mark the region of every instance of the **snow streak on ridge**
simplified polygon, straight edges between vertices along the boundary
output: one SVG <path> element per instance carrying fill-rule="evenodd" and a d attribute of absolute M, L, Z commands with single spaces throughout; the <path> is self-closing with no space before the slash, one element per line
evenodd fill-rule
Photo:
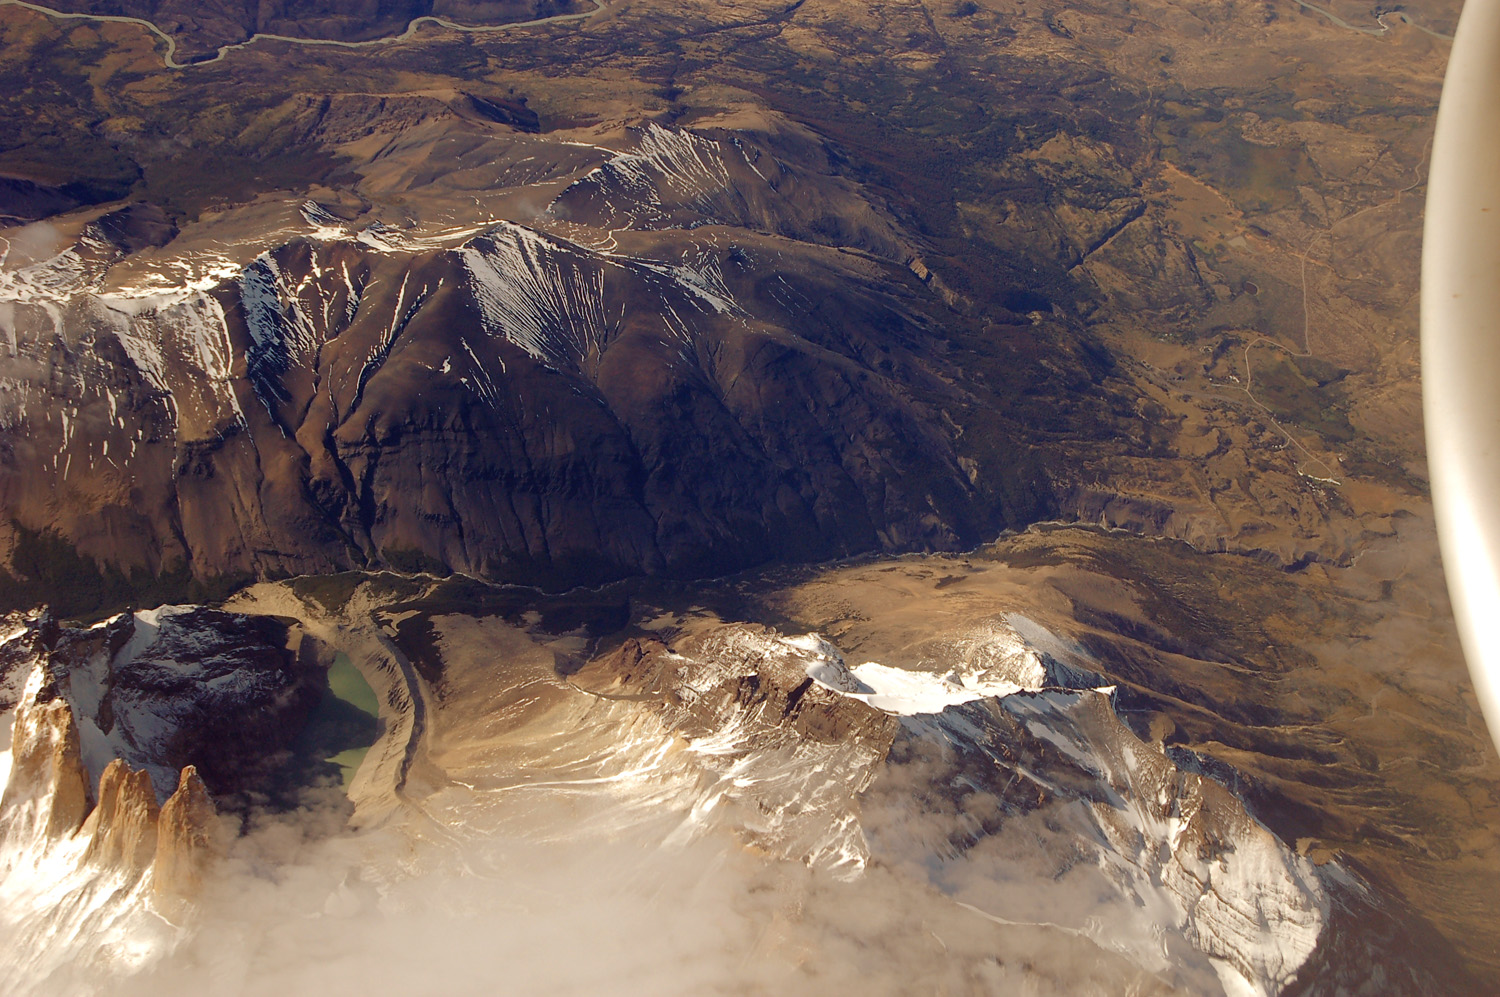
<path fill-rule="evenodd" d="M 484 236 L 475 239 L 459 251 L 483 319 L 485 331 L 519 345 L 535 358 L 556 369 L 571 369 L 603 349 L 608 328 L 604 312 L 604 275 L 602 267 L 587 267 L 556 244 L 530 229 L 504 222 Z"/>
<path fill-rule="evenodd" d="M 730 177 L 719 142 L 690 132 L 664 128 L 652 121 L 643 128 L 636 151 L 617 154 L 564 189 L 548 210 L 562 217 L 569 215 L 564 203 L 578 197 L 597 195 L 596 209 L 608 217 L 601 220 L 627 226 L 640 221 L 663 221 L 668 202 L 682 202 L 706 212 L 714 198 L 730 188 Z"/>
<path fill-rule="evenodd" d="M 276 260 L 270 253 L 263 253 L 244 269 L 239 281 L 240 298 L 247 329 L 253 343 L 247 354 L 247 372 L 258 395 L 266 403 L 271 399 L 286 400 L 279 382 L 281 375 L 295 365 L 310 362 L 318 348 L 318 332 L 312 321 L 305 313 Z"/>

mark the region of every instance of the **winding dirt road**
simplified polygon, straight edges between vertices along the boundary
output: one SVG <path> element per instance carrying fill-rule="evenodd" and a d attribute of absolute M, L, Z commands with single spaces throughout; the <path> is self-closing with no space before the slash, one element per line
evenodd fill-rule
<path fill-rule="evenodd" d="M 362 41 L 348 41 L 288 36 L 271 33 L 256 33 L 245 41 L 221 46 L 213 56 L 180 63 L 176 58 L 177 45 L 176 40 L 152 22 L 131 16 L 71 13 L 20 0 L 0 0 L 0 6 L 16 6 L 60 20 L 81 20 L 94 22 L 135 24 L 143 27 L 165 43 L 163 62 L 167 69 L 180 70 L 213 64 L 225 58 L 228 53 L 251 45 L 261 40 L 278 41 L 295 45 L 336 47 L 356 49 L 402 42 L 411 39 L 423 25 L 433 25 L 449 30 L 470 33 L 495 33 L 547 24 L 580 21 L 596 16 L 605 9 L 604 0 L 592 0 L 596 7 L 592 10 L 551 16 L 497 25 L 466 25 L 429 15 L 414 18 L 400 34 Z"/>

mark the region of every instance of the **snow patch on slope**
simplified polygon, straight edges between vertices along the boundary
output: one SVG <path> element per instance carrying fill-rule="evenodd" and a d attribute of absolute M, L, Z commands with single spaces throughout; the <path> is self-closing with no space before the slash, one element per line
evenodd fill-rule
<path fill-rule="evenodd" d="M 838 649 L 815 633 L 783 639 L 786 646 L 801 653 L 806 674 L 820 686 L 888 713 L 904 716 L 939 713 L 948 707 L 980 699 L 1007 696 L 1022 690 L 1022 686 L 1008 680 L 993 680 L 978 672 L 925 673 L 868 662 L 850 668 Z"/>
<path fill-rule="evenodd" d="M 893 667 L 872 661 L 849 667 L 841 651 L 816 633 L 782 639 L 786 646 L 802 656 L 808 676 L 824 687 L 894 715 L 911 716 L 940 713 L 949 707 L 986 699 L 1007 697 L 1023 691 L 1038 692 L 1059 678 L 1056 662 L 1046 663 L 1032 644 L 1019 633 L 1021 626 L 1061 654 L 1071 654 L 1065 643 L 1023 617 L 1013 616 L 981 625 L 946 644 L 943 664 L 953 666 L 944 671 L 927 671 Z M 1068 688 L 1091 688 L 1101 692 L 1113 692 L 1113 687 L 1089 683 L 1098 677 L 1088 672 L 1070 672 Z"/>
<path fill-rule="evenodd" d="M 304 221 L 312 228 L 311 237 L 319 241 L 336 241 L 347 237 L 347 227 L 343 222 L 315 200 L 310 199 L 303 202 L 299 209 L 299 213 Z"/>
<path fill-rule="evenodd" d="M 710 253 L 701 251 L 692 260 L 674 264 L 636 258 L 626 258 L 631 265 L 668 279 L 679 289 L 686 292 L 694 303 L 717 314 L 742 314 L 743 310 L 735 300 L 725 281 L 718 258 Z"/>
<path fill-rule="evenodd" d="M 16 302 L 60 301 L 90 286 L 118 255 L 118 251 L 102 238 L 94 226 L 88 226 L 76 244 L 43 261 L 15 269 L 0 269 L 0 300 Z"/>
<path fill-rule="evenodd" d="M 169 396 L 182 387 L 182 374 L 188 373 L 194 385 L 204 389 L 213 407 L 241 425 L 245 417 L 233 387 L 235 354 L 222 307 L 217 299 L 199 290 L 184 294 L 137 298 L 91 297 L 92 314 L 113 333 L 142 375 L 154 388 Z"/>
<path fill-rule="evenodd" d="M 281 376 L 294 366 L 311 363 L 319 346 L 318 330 L 302 305 L 294 288 L 273 255 L 268 252 L 262 254 L 243 270 L 238 282 L 242 311 L 252 345 L 247 352 L 247 371 L 257 394 L 268 407 L 271 400 L 282 398 Z"/>

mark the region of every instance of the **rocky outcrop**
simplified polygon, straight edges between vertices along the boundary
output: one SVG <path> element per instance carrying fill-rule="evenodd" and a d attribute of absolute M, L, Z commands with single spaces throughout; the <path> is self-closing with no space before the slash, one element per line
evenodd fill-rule
<path fill-rule="evenodd" d="M 246 787 L 265 772 L 253 755 L 275 756 L 284 744 L 274 739 L 251 743 L 284 723 L 298 687 L 274 680 L 285 665 L 295 665 L 286 623 L 183 608 L 124 616 L 87 631 L 60 626 L 45 614 L 32 614 L 0 644 L 0 663 L 13 667 L 29 659 L 29 676 L 15 714 L 0 810 L 0 902 L 11 939 L 54 938 L 47 950 L 24 960 L 45 977 L 48 966 L 118 966 L 130 962 L 130 945 L 146 949 L 169 944 L 170 927 L 191 918 L 206 878 L 225 845 L 219 811 L 195 764 L 173 768 L 181 753 L 200 754 L 222 773 L 235 766 L 226 785 Z"/>
<path fill-rule="evenodd" d="M 15 718 L 12 746 L 13 763 L 0 805 L 0 855 L 6 876 L 56 853 L 65 856 L 82 889 L 98 875 L 129 887 L 149 875 L 155 894 L 189 900 L 201 885 L 202 872 L 217 852 L 220 817 L 194 767 L 184 767 L 176 790 L 160 808 L 150 775 L 118 758 L 108 762 L 95 790 L 79 749 L 78 725 L 67 701 L 42 684 L 39 669 Z"/>
<path fill-rule="evenodd" d="M 260 791 L 286 761 L 290 747 L 326 687 L 327 653 L 318 642 L 283 621 L 192 607 L 167 607 L 119 616 L 88 630 L 60 626 L 45 614 L 35 618 L 0 651 L 32 658 L 43 703 L 61 702 L 70 708 L 64 730 L 88 774 L 88 794 L 106 802 L 106 782 L 111 788 L 106 814 L 113 813 L 118 793 L 132 794 L 144 778 L 160 803 L 178 786 L 180 771 L 191 765 L 218 798 L 236 798 Z M 108 769 L 122 760 L 133 770 L 128 779 L 119 769 L 107 780 Z M 18 719 L 18 731 L 34 721 Z"/>
<path fill-rule="evenodd" d="M 160 810 L 153 870 L 153 890 L 159 894 L 193 896 L 199 888 L 207 867 L 219 852 L 217 813 L 202 780 L 193 765 L 182 769 L 179 785 Z"/>
<path fill-rule="evenodd" d="M 9 780 L 0 799 L 0 827 L 7 842 L 50 841 L 70 836 L 80 828 L 91 809 L 93 789 L 82 761 L 78 727 L 67 703 L 36 681 L 31 698 L 16 711 L 12 736 L 12 764 Z"/>
<path fill-rule="evenodd" d="M 289 621 L 188 606 L 165 606 L 118 616 L 86 629 L 60 625 L 47 613 L 14 614 L 5 621 L 14 628 L 0 643 L 0 680 L 22 673 L 29 676 L 15 719 L 13 775 L 6 799 L 47 799 L 47 829 L 53 835 L 75 831 L 97 801 L 89 831 L 111 858 L 137 863 L 152 847 L 144 828 L 156 821 L 156 808 L 175 794 L 191 816 L 209 795 L 238 804 L 268 791 L 327 686 L 328 649 Z"/>
<path fill-rule="evenodd" d="M 145 771 L 133 769 L 118 757 L 106 766 L 99 783 L 97 803 L 83 829 L 90 841 L 84 859 L 96 864 L 121 870 L 133 879 L 150 867 L 157 853 L 159 837 L 158 828 L 160 810 L 150 777 Z"/>
<path fill-rule="evenodd" d="M 631 639 L 612 652 L 595 659 L 570 679 L 578 687 L 610 699 L 631 698 L 650 708 L 711 776 L 689 823 L 712 811 L 716 822 L 731 829 L 753 847 L 847 877 L 860 874 L 868 858 L 858 819 L 858 794 L 868 786 L 898 731 L 896 719 L 863 703 L 837 695 L 810 678 L 798 649 L 764 626 L 739 624 L 714 627 L 679 641 L 670 650 L 660 641 Z"/>
<path fill-rule="evenodd" d="M 582 688 L 614 695 L 636 695 L 657 698 L 673 727 L 688 736 L 701 736 L 742 718 L 752 718 L 755 727 L 826 744 L 853 745 L 882 757 L 899 729 L 896 720 L 885 713 L 831 691 L 810 677 L 797 649 L 784 643 L 772 629 L 750 623 L 718 627 L 680 641 L 669 650 L 660 640 L 629 638 L 617 649 L 596 659 L 572 678 Z"/>

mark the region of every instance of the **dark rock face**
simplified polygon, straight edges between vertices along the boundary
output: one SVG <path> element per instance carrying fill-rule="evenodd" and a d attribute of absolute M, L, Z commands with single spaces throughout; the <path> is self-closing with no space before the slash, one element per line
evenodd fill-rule
<path fill-rule="evenodd" d="M 42 184 L 22 178 L 0 177 L 0 222 L 9 224 L 29 222 L 75 208 L 80 204 L 80 199 L 58 187 Z"/>
<path fill-rule="evenodd" d="M 1374 889 L 1362 876 L 1329 877 L 1330 919 L 1321 943 L 1280 997 L 1424 997 L 1431 994 L 1476 994 L 1484 992 L 1483 985 L 1469 973 L 1452 944 L 1391 891 Z"/>
<path fill-rule="evenodd" d="M 809 561 L 873 550 L 958 550 L 1055 510 L 1046 460 L 1005 412 L 1013 403 L 1008 379 L 1052 376 L 1025 365 L 978 375 L 945 358 L 952 344 L 916 274 L 897 264 L 828 248 L 821 214 L 846 220 L 836 236 L 900 259 L 900 233 L 823 169 L 816 146 L 801 134 L 779 136 L 789 160 L 758 150 L 736 134 L 714 138 L 652 126 L 634 135 L 640 151 L 618 155 L 563 189 L 540 228 L 501 222 L 454 248 L 427 249 L 376 223 L 355 238 L 294 239 L 266 252 L 218 289 L 124 298 L 89 289 L 129 240 L 160 240 L 166 231 L 141 208 L 93 238 L 103 263 L 52 261 L 17 283 L 15 391 L 0 400 L 0 504 L 13 515 L 11 571 L 21 586 L 81 570 L 209 580 L 374 567 L 441 571 L 566 588 L 641 573 L 688 577 L 721 574 L 772 560 Z M 574 243 L 558 233 L 573 225 L 606 226 L 615 218 L 638 227 L 631 253 Z M 343 223 L 311 201 L 303 216 L 326 231 Z M 952 416 L 968 412 L 985 428 L 966 431 Z M 735 225 L 733 241 L 696 232 Z M 47 556 L 19 557 L 51 542 Z"/>
<path fill-rule="evenodd" d="M 59 739 L 70 730 L 89 775 L 86 796 L 105 804 L 105 823 L 136 794 L 138 780 L 148 778 L 158 802 L 176 789 L 182 768 L 192 765 L 216 797 L 231 798 L 257 791 L 286 760 L 288 747 L 303 727 L 326 685 L 326 660 L 318 643 L 278 620 L 201 609 L 166 607 L 155 611 L 123 615 L 90 630 L 60 627 L 45 617 L 11 642 L 28 646 L 40 661 L 39 704 L 66 703 L 71 725 L 57 727 Z M 129 771 L 118 770 L 116 763 L 129 763 Z"/>

